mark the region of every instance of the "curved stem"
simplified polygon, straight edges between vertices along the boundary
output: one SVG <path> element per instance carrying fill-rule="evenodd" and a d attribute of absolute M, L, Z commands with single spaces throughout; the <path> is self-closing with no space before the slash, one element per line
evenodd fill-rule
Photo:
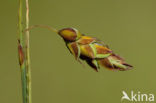
<path fill-rule="evenodd" d="M 30 31 L 32 29 L 38 27 L 49 29 L 50 31 L 58 33 L 58 30 L 52 27 L 45 25 L 33 25 L 29 27 L 24 30 L 24 32 Z"/>

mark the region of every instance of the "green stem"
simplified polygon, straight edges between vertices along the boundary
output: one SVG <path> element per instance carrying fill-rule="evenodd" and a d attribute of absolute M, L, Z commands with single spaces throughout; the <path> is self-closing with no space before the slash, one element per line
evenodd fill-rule
<path fill-rule="evenodd" d="M 22 17 L 23 19 L 22 12 L 22 2 L 23 4 L 22 0 L 19 0 L 19 7 L 18 22 L 18 32 L 19 36 L 18 41 L 18 46 L 19 60 L 20 67 L 21 73 L 22 87 L 23 102 L 23 103 L 27 103 L 27 96 L 26 98 L 27 92 L 27 88 L 26 83 L 27 85 L 26 81 L 27 83 L 26 74 L 26 67 L 24 58 L 23 43 L 23 32 Z"/>
<path fill-rule="evenodd" d="M 28 103 L 27 100 L 27 83 L 26 72 L 26 68 L 25 67 L 21 69 L 21 73 L 22 85 L 22 89 L 23 99 L 23 103 Z"/>
<path fill-rule="evenodd" d="M 31 79 L 30 64 L 30 54 L 29 50 L 30 52 L 29 47 L 29 31 L 26 32 L 25 43 L 25 49 L 23 49 L 24 47 L 23 34 L 24 36 L 23 30 L 24 26 L 23 28 L 23 15 L 22 17 L 23 9 L 22 11 L 23 5 L 22 7 L 23 3 L 22 1 L 24 0 L 19 0 L 19 8 L 18 23 L 18 35 L 19 33 L 18 40 L 18 45 L 19 61 L 21 73 L 22 87 L 23 103 L 32 103 L 31 100 Z M 28 0 L 26 0 L 26 21 L 25 19 L 26 23 L 25 22 L 26 26 L 25 28 L 28 28 L 29 26 L 29 9 Z"/>
<path fill-rule="evenodd" d="M 19 32 L 18 30 L 19 35 L 19 39 L 22 46 L 23 46 L 23 34 L 22 30 L 23 32 L 22 20 L 23 16 L 22 18 L 22 0 L 19 0 L 19 12 L 18 17 L 19 15 L 18 20 L 18 26 Z"/>
<path fill-rule="evenodd" d="M 28 94 L 27 95 L 28 103 L 32 103 L 31 96 L 31 75 L 30 60 L 30 49 L 29 38 L 30 40 L 29 35 L 29 31 L 26 31 L 26 66 L 27 70 L 26 68 L 27 72 L 25 73 L 27 73 L 26 77 L 27 75 L 27 90 Z M 29 26 L 29 4 L 28 0 L 26 0 L 26 28 L 30 27 Z"/>

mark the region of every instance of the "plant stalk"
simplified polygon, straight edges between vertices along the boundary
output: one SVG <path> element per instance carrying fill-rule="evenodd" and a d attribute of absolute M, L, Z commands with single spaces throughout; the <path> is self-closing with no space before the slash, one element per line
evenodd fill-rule
<path fill-rule="evenodd" d="M 23 40 L 24 36 L 22 35 L 24 35 L 23 28 L 24 28 L 23 23 L 23 0 L 19 0 L 19 7 L 18 22 L 18 47 L 19 61 L 21 73 L 22 87 L 23 103 L 32 103 L 31 100 L 31 82 L 30 61 L 29 42 L 29 31 L 26 32 L 25 40 Z M 25 5 L 26 3 L 26 18 L 25 23 L 26 21 L 25 25 L 26 24 L 25 28 L 28 28 L 29 24 L 29 7 L 28 0 L 26 0 Z"/>
<path fill-rule="evenodd" d="M 29 35 L 30 35 L 29 31 L 26 31 L 26 38 L 25 36 L 26 40 L 26 53 L 25 51 L 26 55 L 26 70 L 27 84 L 27 99 L 28 103 L 32 103 L 31 96 L 31 74 L 30 59 L 30 45 L 29 41 L 30 43 L 29 39 L 30 41 Z M 25 4 L 26 2 L 26 27 L 24 28 L 28 28 L 29 26 L 29 0 L 26 0 Z"/>
<path fill-rule="evenodd" d="M 22 88 L 23 103 L 27 103 L 27 99 L 26 94 L 27 96 L 27 92 L 26 81 L 27 83 L 26 76 L 26 71 L 25 58 L 23 48 L 23 27 L 22 23 L 23 19 L 22 12 L 23 12 L 22 8 L 22 4 L 23 4 L 22 0 L 19 0 L 19 4 L 18 19 L 18 35 L 19 33 L 18 40 L 18 47 L 19 61 L 21 73 Z"/>

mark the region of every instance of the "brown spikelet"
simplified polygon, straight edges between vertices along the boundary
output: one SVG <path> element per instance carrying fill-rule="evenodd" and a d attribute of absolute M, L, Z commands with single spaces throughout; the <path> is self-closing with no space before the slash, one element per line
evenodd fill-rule
<path fill-rule="evenodd" d="M 113 51 L 108 48 L 101 45 L 98 45 L 96 42 L 94 45 L 96 49 L 98 55 L 99 54 L 103 54 L 112 53 L 112 52 Z"/>
<path fill-rule="evenodd" d="M 71 45 L 72 55 L 73 53 L 76 59 L 77 59 L 77 58 L 79 54 L 78 46 L 76 42 L 72 42 Z"/>
<path fill-rule="evenodd" d="M 69 41 L 75 41 L 77 37 L 77 35 L 75 31 L 73 30 L 75 29 L 69 28 L 65 28 L 60 30 L 59 30 L 58 34 L 63 37 L 64 40 Z"/>
<path fill-rule="evenodd" d="M 99 59 L 98 61 L 100 65 L 106 67 L 108 69 L 112 70 L 113 69 L 113 65 L 109 62 L 108 58 L 102 58 L 104 59 Z"/>
<path fill-rule="evenodd" d="M 89 58 L 94 58 L 95 57 L 92 49 L 89 45 L 80 45 L 81 55 L 85 56 Z"/>
<path fill-rule="evenodd" d="M 84 44 L 82 45 L 88 44 L 96 40 L 96 38 L 88 37 L 90 36 L 82 36 L 77 42 L 80 44 Z"/>
<path fill-rule="evenodd" d="M 20 41 L 18 39 L 18 47 L 19 57 L 19 61 L 20 67 L 24 62 L 24 55 L 22 46 L 20 45 Z"/>
<path fill-rule="evenodd" d="M 118 70 L 122 71 L 129 70 L 131 67 L 132 69 L 132 66 L 124 62 L 126 61 L 122 60 L 124 59 L 119 56 L 115 54 L 113 54 L 107 58 L 101 59 L 98 60 L 99 64 L 107 68 L 107 69 L 114 70 Z"/>

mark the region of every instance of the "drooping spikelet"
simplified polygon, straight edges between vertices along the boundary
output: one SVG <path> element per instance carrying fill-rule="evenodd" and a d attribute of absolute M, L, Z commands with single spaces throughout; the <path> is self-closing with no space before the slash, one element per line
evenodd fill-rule
<path fill-rule="evenodd" d="M 104 43 L 95 38 L 89 36 L 85 36 L 85 35 L 80 33 L 77 29 L 73 28 L 67 28 L 59 30 L 58 34 L 63 38 L 65 42 L 67 47 L 71 53 L 75 56 L 76 60 L 80 61 L 78 60 L 80 59 L 86 61 L 88 65 L 92 67 L 94 70 L 99 71 L 97 70 L 101 67 L 98 65 L 100 65 L 111 70 L 117 70 L 122 71 L 129 70 L 132 66 L 128 64 L 119 56 L 112 52 L 112 50 L 107 47 L 109 46 L 102 44 Z"/>

